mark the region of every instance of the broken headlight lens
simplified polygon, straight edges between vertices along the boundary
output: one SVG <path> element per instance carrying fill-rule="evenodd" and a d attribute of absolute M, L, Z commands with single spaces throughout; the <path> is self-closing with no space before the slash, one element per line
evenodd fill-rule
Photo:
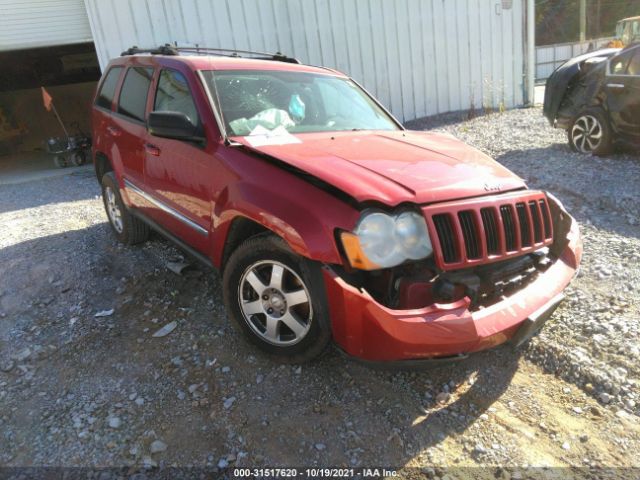
<path fill-rule="evenodd" d="M 400 264 L 407 260 L 416 260 L 428 257 L 433 252 L 424 217 L 416 212 L 404 211 L 394 215 L 381 212 L 372 212 L 364 214 L 353 233 L 342 233 L 342 239 L 344 247 L 350 262 L 353 267 L 369 270 L 392 267 Z"/>

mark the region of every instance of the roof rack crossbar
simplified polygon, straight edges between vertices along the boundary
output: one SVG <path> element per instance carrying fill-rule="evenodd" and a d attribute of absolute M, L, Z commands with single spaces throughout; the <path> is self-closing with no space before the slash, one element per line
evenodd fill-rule
<path fill-rule="evenodd" d="M 153 49 L 142 49 L 136 46 L 134 46 L 122 52 L 120 56 L 125 56 L 138 54 L 167 55 L 178 55 L 178 52 L 175 47 L 169 44 L 164 45 Z"/>
<path fill-rule="evenodd" d="M 236 57 L 241 57 L 244 55 L 249 55 L 256 56 L 263 59 L 281 61 L 291 63 L 301 63 L 296 59 L 285 55 L 280 52 L 271 53 L 256 51 L 233 49 L 216 48 L 195 46 L 193 47 L 176 47 L 177 52 L 211 54 L 223 56 Z"/>

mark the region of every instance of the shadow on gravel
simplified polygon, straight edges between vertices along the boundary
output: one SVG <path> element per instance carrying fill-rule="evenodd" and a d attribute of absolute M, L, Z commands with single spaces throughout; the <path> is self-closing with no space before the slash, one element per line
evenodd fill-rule
<path fill-rule="evenodd" d="M 498 400 L 509 387 L 518 367 L 522 351 L 516 351 L 507 345 L 488 351 L 474 354 L 464 361 L 435 368 L 427 368 L 421 371 L 413 370 L 407 380 L 410 394 L 403 400 L 408 401 L 413 393 L 422 391 L 426 394 L 421 403 L 423 410 L 422 414 L 414 415 L 410 427 L 402 432 L 405 458 L 401 460 L 402 465 L 406 465 L 418 455 L 439 444 L 449 437 L 463 434 Z M 476 445 L 468 445 L 468 453 L 473 457 L 479 457 L 485 453 L 481 446 L 476 449 Z M 404 391 L 396 391 L 397 399 L 402 399 Z M 392 408 L 395 402 L 390 402 L 385 408 Z M 398 459 L 388 459 L 393 462 Z"/>
<path fill-rule="evenodd" d="M 88 170 L 53 179 L 45 179 L 17 184 L 0 185 L 0 214 L 30 208 L 59 203 L 79 201 L 88 199 L 100 194 L 100 187 L 96 181 L 91 189 L 87 189 L 86 178 L 96 178 L 92 170 Z M 51 183 L 54 179 L 56 186 L 62 184 L 62 188 L 52 188 Z"/>
<path fill-rule="evenodd" d="M 318 361 L 301 366 L 282 365 L 260 354 L 231 327 L 223 309 L 219 275 L 202 271 L 200 276 L 179 276 L 166 269 L 167 243 L 153 241 L 138 247 L 119 247 L 110 235 L 106 224 L 32 240 L 0 250 L 0 262 L 5 270 L 0 279 L 0 302 L 18 299 L 12 314 L 0 319 L 0 352 L 12 355 L 27 348 L 32 352 L 8 373 L 0 373 L 13 387 L 3 402 L 14 412 L 3 428 L 22 438 L 1 457 L 7 464 L 122 465 L 126 461 L 140 461 L 130 455 L 131 448 L 147 449 L 152 440 L 146 432 L 153 430 L 171 447 L 161 458 L 168 463 L 205 465 L 213 451 L 215 460 L 230 452 L 250 452 L 249 463 L 289 465 L 406 465 L 430 448 L 465 432 L 507 389 L 518 366 L 519 355 L 506 347 L 478 354 L 462 362 L 423 370 L 374 370 L 331 351 Z M 154 338 L 152 334 L 172 320 L 178 325 L 167 337 Z M 72 428 L 70 418 L 87 413 L 95 423 Z M 107 421 L 116 416 L 123 422 L 119 429 L 108 428 Z M 62 426 L 54 441 L 47 441 L 51 428 Z M 96 318 L 95 312 L 113 308 L 113 315 Z M 141 407 L 132 400 L 138 396 L 145 400 Z M 29 414 L 41 410 L 46 420 Z M 88 440 L 78 442 L 79 432 Z"/>

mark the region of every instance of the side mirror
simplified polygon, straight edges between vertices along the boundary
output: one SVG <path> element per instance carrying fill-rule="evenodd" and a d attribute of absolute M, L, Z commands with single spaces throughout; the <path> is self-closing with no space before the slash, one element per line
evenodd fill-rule
<path fill-rule="evenodd" d="M 166 111 L 154 111 L 149 114 L 147 122 L 147 127 L 150 134 L 155 136 L 190 141 L 204 141 L 204 136 L 201 130 L 198 126 L 193 124 L 188 116 L 182 112 Z"/>

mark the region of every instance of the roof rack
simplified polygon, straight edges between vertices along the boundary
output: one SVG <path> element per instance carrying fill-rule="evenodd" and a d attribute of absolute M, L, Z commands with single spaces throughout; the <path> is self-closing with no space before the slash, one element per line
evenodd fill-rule
<path fill-rule="evenodd" d="M 142 49 L 136 46 L 134 46 L 122 52 L 120 56 L 126 56 L 138 54 L 164 55 L 179 55 L 175 47 L 169 44 L 164 45 L 154 49 Z"/>
<path fill-rule="evenodd" d="M 276 61 L 297 64 L 301 63 L 298 59 L 284 55 L 281 52 L 271 53 L 244 50 L 215 48 L 195 46 L 196 47 L 179 47 L 168 44 L 154 49 L 144 49 L 134 46 L 122 52 L 120 56 L 125 56 L 138 54 L 167 55 L 173 56 L 182 54 L 211 55 L 235 58 L 248 58 L 252 59 Z"/>

